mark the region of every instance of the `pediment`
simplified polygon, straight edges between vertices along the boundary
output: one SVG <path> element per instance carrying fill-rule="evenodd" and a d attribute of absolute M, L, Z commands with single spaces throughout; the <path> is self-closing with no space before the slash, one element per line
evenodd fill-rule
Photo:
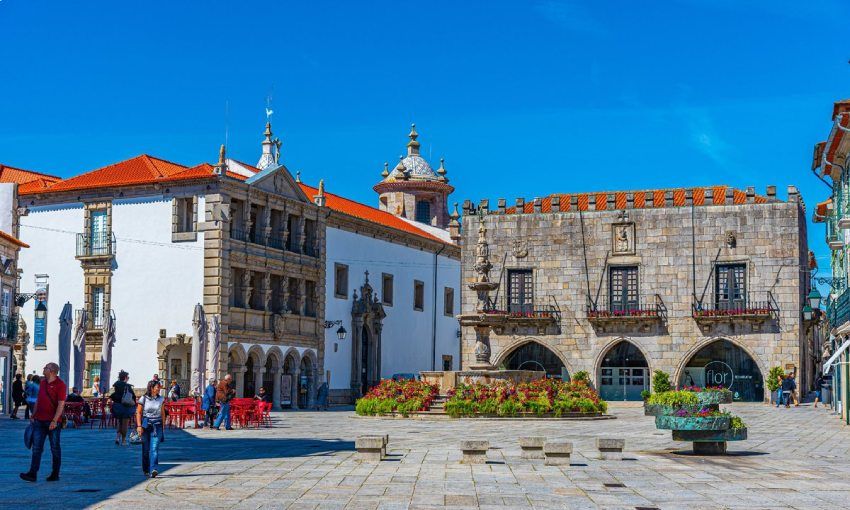
<path fill-rule="evenodd" d="M 310 198 L 306 196 L 288 170 L 284 165 L 279 165 L 275 167 L 269 167 L 256 174 L 245 181 L 252 186 L 265 191 L 305 202 L 313 202 Z"/>

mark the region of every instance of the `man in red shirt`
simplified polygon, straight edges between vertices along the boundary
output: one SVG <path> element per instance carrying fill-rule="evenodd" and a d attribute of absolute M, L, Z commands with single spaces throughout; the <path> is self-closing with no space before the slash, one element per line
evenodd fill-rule
<path fill-rule="evenodd" d="M 58 377 L 59 367 L 56 363 L 48 363 L 43 370 L 44 377 L 40 385 L 35 409 L 32 415 L 33 436 L 32 455 L 30 470 L 25 473 L 20 473 L 20 478 L 26 481 L 35 482 L 40 465 L 45 439 L 49 438 L 52 457 L 52 470 L 46 481 L 58 481 L 61 462 L 60 435 L 61 429 L 60 423 L 67 395 L 67 385 Z"/>

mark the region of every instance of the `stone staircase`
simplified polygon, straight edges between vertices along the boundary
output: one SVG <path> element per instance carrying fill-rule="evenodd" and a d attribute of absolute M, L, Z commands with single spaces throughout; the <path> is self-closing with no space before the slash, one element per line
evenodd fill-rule
<path fill-rule="evenodd" d="M 425 417 L 441 418 L 442 417 L 449 418 L 445 411 L 445 405 L 448 398 L 446 395 L 437 395 L 433 400 L 427 411 L 420 412 L 419 415 Z"/>

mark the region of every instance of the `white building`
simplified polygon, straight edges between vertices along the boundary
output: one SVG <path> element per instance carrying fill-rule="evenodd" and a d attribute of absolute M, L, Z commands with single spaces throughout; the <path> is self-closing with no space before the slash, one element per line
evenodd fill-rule
<path fill-rule="evenodd" d="M 411 132 L 407 157 L 374 188 L 380 195 L 379 210 L 295 181 L 284 165 L 278 163 L 279 146 L 267 124 L 259 169 L 221 155 L 218 164 L 189 167 L 144 155 L 57 182 L 45 182 L 21 191 L 20 206 L 27 209 L 20 222 L 20 238 L 32 247 L 21 254 L 21 266 L 30 272 L 50 275 L 47 341 L 43 350 L 29 349 L 30 368 L 58 358 L 58 317 L 65 302 L 88 313 L 84 384 L 88 390 L 100 371 L 103 320 L 109 313 L 116 317 L 117 342 L 113 351 L 112 375 L 126 369 L 138 388 L 154 374 L 181 382 L 185 392 L 191 371 L 192 309 L 201 302 L 208 318 L 220 321 L 222 340 L 218 366 L 205 367 L 210 374 L 234 373 L 238 394 L 247 395 L 264 385 L 279 405 L 310 406 L 318 384 L 328 376 L 333 400 L 346 402 L 383 377 L 432 369 L 459 368 L 458 324 L 454 316 L 459 307 L 460 252 L 447 230 L 459 239 L 457 218 L 448 216 L 446 202 L 450 191 L 442 164 L 436 173 L 419 154 L 415 130 Z M 20 311 L 32 332 L 33 303 Z M 32 292 L 32 278 L 22 278 L 22 292 Z M 348 332 L 344 341 L 337 338 L 340 325 Z"/>

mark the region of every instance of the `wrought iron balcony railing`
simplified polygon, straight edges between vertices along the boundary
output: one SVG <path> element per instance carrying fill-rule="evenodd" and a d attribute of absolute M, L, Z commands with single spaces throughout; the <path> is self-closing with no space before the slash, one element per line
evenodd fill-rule
<path fill-rule="evenodd" d="M 76 245 L 76 257 L 80 258 L 99 257 L 111 257 L 115 255 L 116 251 L 116 237 L 113 233 L 94 236 L 78 233 Z"/>
<path fill-rule="evenodd" d="M 769 290 L 762 301 L 754 298 L 757 293 L 747 293 L 735 298 L 724 300 L 716 299 L 712 302 L 694 303 L 692 309 L 694 318 L 699 321 L 706 321 L 732 319 L 741 319 L 764 320 L 775 318 L 779 310 L 778 304 Z"/>
<path fill-rule="evenodd" d="M 834 210 L 827 218 L 826 223 L 826 241 L 831 250 L 838 250 L 843 248 L 844 244 L 844 233 L 838 224 L 838 216 Z"/>
<path fill-rule="evenodd" d="M 236 228 L 231 228 L 230 233 L 230 238 L 236 240 L 244 242 L 249 242 L 248 233 L 244 230 Z"/>
<path fill-rule="evenodd" d="M 503 294 L 492 299 L 484 309 L 485 314 L 493 316 L 500 316 L 507 319 L 520 320 L 540 320 L 560 322 L 561 316 L 560 310 L 552 297 L 548 295 L 546 298 L 549 303 L 544 303 L 537 300 L 525 301 L 517 304 L 516 299 L 511 299 Z"/>
<path fill-rule="evenodd" d="M 827 317 L 831 328 L 837 327 L 849 321 L 850 321 L 850 289 L 844 289 L 836 298 L 830 299 L 827 305 Z"/>
<path fill-rule="evenodd" d="M 589 302 L 587 306 L 587 316 L 589 321 L 623 321 L 662 320 L 666 318 L 667 310 L 659 294 L 649 294 L 647 295 L 638 295 L 630 300 L 623 300 L 611 299 L 611 296 L 603 296 L 598 303 Z"/>

